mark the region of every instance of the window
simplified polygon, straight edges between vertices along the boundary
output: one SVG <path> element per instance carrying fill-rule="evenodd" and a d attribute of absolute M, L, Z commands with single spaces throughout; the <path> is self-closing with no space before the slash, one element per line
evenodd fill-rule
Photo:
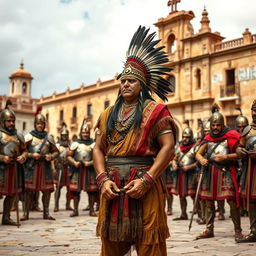
<path fill-rule="evenodd" d="M 74 106 L 72 112 L 72 118 L 76 118 L 77 114 L 77 108 L 78 107 Z"/>
<path fill-rule="evenodd" d="M 176 81 L 175 76 L 172 75 L 169 77 L 170 87 L 173 93 L 174 91 L 175 93 L 176 87 Z"/>
<path fill-rule="evenodd" d="M 232 70 L 226 70 L 226 85 L 234 85 L 235 83 L 235 69 L 230 69 Z"/>
<path fill-rule="evenodd" d="M 104 102 L 104 108 L 105 110 L 108 106 L 109 108 L 110 102 L 108 100 Z"/>
<path fill-rule="evenodd" d="M 12 84 L 12 93 L 14 93 L 15 86 L 14 85 L 14 81 Z"/>
<path fill-rule="evenodd" d="M 24 82 L 22 85 L 22 94 L 27 94 L 27 84 Z"/>
<path fill-rule="evenodd" d="M 175 36 L 176 35 L 172 34 L 168 37 L 167 44 L 167 49 L 168 53 L 174 53 L 176 50 L 177 46 L 176 45 L 176 41 Z"/>
<path fill-rule="evenodd" d="M 49 113 L 47 113 L 46 116 L 46 120 L 48 123 L 49 117 Z"/>
<path fill-rule="evenodd" d="M 90 117 L 92 116 L 92 104 L 88 104 L 87 107 L 87 116 Z"/>
<path fill-rule="evenodd" d="M 26 129 L 26 122 L 23 122 L 22 129 L 24 132 Z"/>
<path fill-rule="evenodd" d="M 64 113 L 64 111 L 62 110 L 60 110 L 60 116 L 59 117 L 60 121 L 63 121 Z"/>
<path fill-rule="evenodd" d="M 196 71 L 196 89 L 201 89 L 201 71 L 202 70 L 198 69 Z"/>

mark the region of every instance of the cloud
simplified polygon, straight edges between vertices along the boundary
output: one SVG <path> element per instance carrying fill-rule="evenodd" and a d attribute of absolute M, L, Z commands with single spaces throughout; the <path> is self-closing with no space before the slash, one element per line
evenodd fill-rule
<path fill-rule="evenodd" d="M 117 72 L 121 72 L 127 48 L 132 35 L 140 24 L 150 27 L 154 31 L 158 30 L 153 24 L 161 17 L 166 17 L 171 9 L 167 5 L 167 1 L 143 0 L 96 0 L 43 0 L 14 0 L 10 1 L 0 0 L 1 15 L 0 20 L 0 94 L 9 94 L 9 75 L 18 69 L 20 60 L 24 60 L 26 70 L 30 72 L 34 78 L 32 86 L 32 95 L 39 98 L 41 94 L 50 95 L 55 91 L 60 92 L 65 91 L 67 87 L 76 88 L 83 82 L 88 85 L 96 82 L 98 78 L 104 80 L 113 78 Z M 211 21 L 210 25 L 213 32 L 218 31 L 229 39 L 241 37 L 245 27 L 249 27 L 252 33 L 255 25 L 254 19 L 256 6 L 251 5 L 249 0 L 240 1 L 236 0 L 217 0 L 213 1 L 197 0 L 182 0 L 178 6 L 178 10 L 193 10 L 196 16 L 192 22 L 196 33 L 200 27 L 201 14 L 205 3 Z"/>

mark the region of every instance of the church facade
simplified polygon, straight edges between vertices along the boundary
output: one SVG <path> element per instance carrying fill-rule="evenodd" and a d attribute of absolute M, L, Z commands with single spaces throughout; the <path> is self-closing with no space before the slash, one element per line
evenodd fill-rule
<path fill-rule="evenodd" d="M 170 60 L 169 65 L 172 69 L 167 78 L 175 85 L 175 91 L 169 95 L 167 104 L 176 122 L 179 134 L 183 128 L 189 125 L 194 131 L 198 130 L 200 121 L 208 118 L 211 114 L 211 106 L 215 102 L 220 106 L 220 110 L 225 117 L 227 125 L 233 127 L 235 118 L 240 114 L 236 108 L 241 107 L 244 115 L 250 118 L 250 107 L 255 97 L 255 89 L 256 69 L 255 65 L 256 57 L 256 34 L 251 34 L 250 29 L 245 29 L 241 37 L 227 42 L 218 32 L 212 32 L 207 11 L 203 10 L 200 22 L 202 27 L 195 33 L 191 21 L 195 16 L 192 11 L 177 11 L 176 5 L 167 17 L 158 19 L 155 25 L 158 30 L 158 37 L 163 40 L 159 43 L 165 46 Z M 47 116 L 49 133 L 57 136 L 62 122 L 66 123 L 71 132 L 71 136 L 79 133 L 80 125 L 85 117 L 92 127 L 94 127 L 101 112 L 109 105 L 114 104 L 120 83 L 115 76 L 111 81 L 101 81 L 89 86 L 82 85 L 78 88 L 73 90 L 68 89 L 61 93 L 55 93 L 48 97 L 40 97 L 38 104 L 43 106 L 43 114 Z"/>

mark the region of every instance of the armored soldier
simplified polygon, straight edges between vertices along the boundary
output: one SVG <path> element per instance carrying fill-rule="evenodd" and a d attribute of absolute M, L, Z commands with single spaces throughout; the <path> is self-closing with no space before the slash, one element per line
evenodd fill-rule
<path fill-rule="evenodd" d="M 203 180 L 199 196 L 203 199 L 205 199 L 206 207 L 206 230 L 196 238 L 199 239 L 213 237 L 214 235 L 214 221 L 215 213 L 214 200 L 227 200 L 230 206 L 231 217 L 234 224 L 235 234 L 235 238 L 236 240 L 242 237 L 240 219 L 238 189 L 238 185 L 236 179 L 236 170 L 234 166 L 234 161 L 238 159 L 238 157 L 235 151 L 239 141 L 240 137 L 239 133 L 224 126 L 224 118 L 222 114 L 217 111 L 214 111 L 210 119 L 210 125 L 211 129 L 209 134 L 205 137 L 201 146 L 196 155 L 197 159 L 204 168 Z"/>
<path fill-rule="evenodd" d="M 67 190 L 66 195 L 66 210 L 73 210 L 70 205 L 70 199 L 69 186 L 70 174 L 69 165 L 66 158 L 69 151 L 70 142 L 69 139 L 69 132 L 65 123 L 63 123 L 60 132 L 60 139 L 58 143 L 56 145 L 60 153 L 54 164 L 55 166 L 56 172 L 55 181 L 56 185 L 55 196 L 55 205 L 54 212 L 58 212 L 59 210 L 59 200 L 61 193 L 61 188 L 65 185 Z"/>
<path fill-rule="evenodd" d="M 45 130 L 46 120 L 43 114 L 37 114 L 34 120 L 34 127 L 35 129 L 25 136 L 25 139 L 28 151 L 28 159 L 25 166 L 25 187 L 26 191 L 25 196 L 25 210 L 23 218 L 20 220 L 24 221 L 29 219 L 30 206 L 33 194 L 36 191 L 42 191 L 43 214 L 43 218 L 50 220 L 56 220 L 49 213 L 49 206 L 51 194 L 54 190 L 54 180 L 53 171 L 51 167 L 51 161 L 57 158 L 59 153 L 54 141 L 54 138 L 48 134 Z"/>
<path fill-rule="evenodd" d="M 96 181 L 96 174 L 93 165 L 92 155 L 92 151 L 94 146 L 94 141 L 90 137 L 90 128 L 85 119 L 80 130 L 80 139 L 78 139 L 71 144 L 70 150 L 67 158 L 71 165 L 73 166 L 70 184 L 70 190 L 74 197 L 74 210 L 70 217 L 79 216 L 78 209 L 80 198 L 80 194 L 82 190 L 87 191 L 89 199 L 90 216 L 96 216 L 94 209 L 94 203 L 96 202 L 98 193 L 98 187 Z"/>
<path fill-rule="evenodd" d="M 0 196 L 4 195 L 5 197 L 3 204 L 3 208 L 2 225 L 17 225 L 17 223 L 12 220 L 10 216 L 10 212 L 14 201 L 17 196 L 22 192 L 22 187 L 23 175 L 21 163 L 22 164 L 26 161 L 27 155 L 24 137 L 20 134 L 19 134 L 15 128 L 15 115 L 12 110 L 8 109 L 8 105 L 12 103 L 7 102 L 6 109 L 2 110 L 0 114 Z"/>
<path fill-rule="evenodd" d="M 177 148 L 175 156 L 172 162 L 173 178 L 173 182 L 171 190 L 171 194 L 179 195 L 180 201 L 181 213 L 180 217 L 175 218 L 172 220 L 187 220 L 188 218 L 186 210 L 187 208 L 187 202 L 186 197 L 189 196 L 194 197 L 195 193 L 195 182 L 194 178 L 196 165 L 195 154 L 194 148 L 195 142 L 193 138 L 193 132 L 191 128 L 188 127 L 183 130 L 182 136 L 182 140 L 178 148 Z"/>
<path fill-rule="evenodd" d="M 249 213 L 250 225 L 250 234 L 238 240 L 237 242 L 256 242 L 256 101 L 255 99 L 251 107 L 252 119 L 252 123 L 245 128 L 242 135 L 239 146 L 236 152 L 247 161 L 243 162 L 248 164 L 243 166 L 242 174 L 240 180 L 240 194 L 242 198 L 246 199 L 247 209 Z"/>
<path fill-rule="evenodd" d="M 241 108 L 236 108 L 240 111 L 240 115 L 236 118 L 235 123 L 235 127 L 236 131 L 240 133 L 242 135 L 244 130 L 249 124 L 247 117 L 245 117 L 242 113 L 242 112 Z M 243 168 L 244 170 L 247 166 L 247 160 L 245 157 L 244 159 L 240 159 L 238 160 L 237 173 L 237 178 L 239 184 L 242 174 Z M 241 204 L 240 206 L 241 216 L 248 216 L 248 212 L 246 209 L 246 207 L 245 198 L 241 198 L 240 203 Z"/>

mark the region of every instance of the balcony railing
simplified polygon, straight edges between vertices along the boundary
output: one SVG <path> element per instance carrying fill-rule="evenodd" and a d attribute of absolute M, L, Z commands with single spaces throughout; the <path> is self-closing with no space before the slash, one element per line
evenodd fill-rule
<path fill-rule="evenodd" d="M 222 85 L 220 88 L 220 98 L 232 97 L 236 96 L 240 97 L 240 86 L 238 82 L 237 84 L 227 85 Z"/>

